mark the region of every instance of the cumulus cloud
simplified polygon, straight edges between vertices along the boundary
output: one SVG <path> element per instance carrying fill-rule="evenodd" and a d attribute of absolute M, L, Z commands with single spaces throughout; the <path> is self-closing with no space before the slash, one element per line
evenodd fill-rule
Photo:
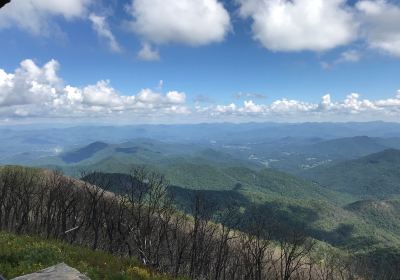
<path fill-rule="evenodd" d="M 280 100 L 275 101 L 271 104 L 270 109 L 271 111 L 277 113 L 288 113 L 307 112 L 311 111 L 316 110 L 317 106 L 316 104 L 308 103 L 296 100 L 282 99 Z"/>
<path fill-rule="evenodd" d="M 252 113 L 262 113 L 265 109 L 265 105 L 258 105 L 256 104 L 251 100 L 247 101 L 244 101 L 244 105 L 242 109 L 242 111 Z"/>
<path fill-rule="evenodd" d="M 400 6 L 385 0 L 378 0 L 374 1 L 368 0 L 365 0 L 357 2 L 356 7 L 359 12 L 360 21 L 362 22 L 362 35 L 369 45 L 372 48 L 380 50 L 396 56 L 400 56 Z"/>
<path fill-rule="evenodd" d="M 174 0 L 132 0 L 127 10 L 133 19 L 129 24 L 132 31 L 139 35 L 145 40 L 154 44 L 175 43 L 181 43 L 194 46 L 199 46 L 222 41 L 230 29 L 230 18 L 229 14 L 218 0 L 182 0 L 178 1 Z"/>
<path fill-rule="evenodd" d="M 158 51 L 152 48 L 152 46 L 148 43 L 144 43 L 142 46 L 141 50 L 139 51 L 137 55 L 139 59 L 146 61 L 156 61 L 160 59 L 160 56 Z"/>
<path fill-rule="evenodd" d="M 330 94 L 323 95 L 319 102 L 307 102 L 299 100 L 283 98 L 266 103 L 257 102 L 253 99 L 244 99 L 241 105 L 234 102 L 226 104 L 203 104 L 197 101 L 192 105 L 188 105 L 186 93 L 178 91 L 171 91 L 164 93 L 145 88 L 133 95 L 125 95 L 119 92 L 106 80 L 101 80 L 94 84 L 79 87 L 72 85 L 66 85 L 64 80 L 58 76 L 59 62 L 52 60 L 40 66 L 32 60 L 28 59 L 21 62 L 19 67 L 11 74 L 0 68 L 0 120 L 39 118 L 51 119 L 58 118 L 77 118 L 81 119 L 105 117 L 113 119 L 122 117 L 131 118 L 151 119 L 156 122 L 172 116 L 187 115 L 187 119 L 196 121 L 207 120 L 232 120 L 236 121 L 247 120 L 282 121 L 308 121 L 319 120 L 330 121 L 343 120 L 347 121 L 380 120 L 398 120 L 400 116 L 400 90 L 392 98 L 373 100 L 362 98 L 360 93 L 352 93 L 346 96 L 343 100 L 335 101 Z"/>
<path fill-rule="evenodd" d="M 122 51 L 122 49 L 117 41 L 108 24 L 105 17 L 104 16 L 100 16 L 93 13 L 92 12 L 89 16 L 89 20 L 92 22 L 92 26 L 98 35 L 106 40 L 111 51 L 116 52 L 118 52 L 117 53 Z"/>
<path fill-rule="evenodd" d="M 224 114 L 229 113 L 233 113 L 237 112 L 237 106 L 233 103 L 230 104 L 225 106 L 226 105 L 217 105 L 215 109 L 215 112 L 218 113 L 222 113 Z"/>
<path fill-rule="evenodd" d="M 23 105 L 36 102 L 39 104 L 43 102 L 47 102 L 55 97 L 57 89 L 59 86 L 60 80 L 56 75 L 59 65 L 57 61 L 52 60 L 47 63 L 41 68 L 36 65 L 32 60 L 25 60 L 21 62 L 20 67 L 13 73 L 7 73 L 3 70 L 0 70 L 0 107 L 5 106 Z"/>
<path fill-rule="evenodd" d="M 21 62 L 20 66 L 11 74 L 0 68 L 0 114 L 3 118 L 18 117 L 46 117 L 50 118 L 65 117 L 78 117 L 82 118 L 96 116 L 104 116 L 122 113 L 150 114 L 155 111 L 159 114 L 180 114 L 190 112 L 186 105 L 186 94 L 182 92 L 172 91 L 162 94 L 145 88 L 135 95 L 123 95 L 113 88 L 109 81 L 103 80 L 95 84 L 82 87 L 67 85 L 58 75 L 59 63 L 53 59 L 42 66 L 38 66 L 34 61 L 28 59 Z"/>
<path fill-rule="evenodd" d="M 87 12 L 87 9 L 91 2 L 91 0 L 71 0 L 65 1 L 43 0 L 13 0 L 0 11 L 0 28 L 5 28 L 15 26 L 28 31 L 35 35 L 39 35 L 48 32 L 48 30 L 51 26 L 50 22 L 52 17 L 56 16 L 60 16 L 68 20 L 76 18 L 81 18 L 85 16 Z"/>
<path fill-rule="evenodd" d="M 236 0 L 240 5 L 240 15 L 244 18 L 251 18 L 253 22 L 252 27 L 253 35 L 256 40 L 260 41 L 265 48 L 275 51 L 301 51 L 305 50 L 318 51 L 328 50 L 349 43 L 355 39 L 357 34 L 357 25 L 354 19 L 354 15 L 346 5 L 346 0 Z"/>
<path fill-rule="evenodd" d="M 324 51 L 347 45 L 356 40 L 360 40 L 366 43 L 370 48 L 379 50 L 395 56 L 400 56 L 400 5 L 394 1 L 384 0 L 358 0 L 353 7 L 345 0 L 235 0 L 239 5 L 239 14 L 244 18 L 252 18 L 252 31 L 254 39 L 258 41 L 266 48 L 273 51 Z M 332 63 L 324 63 L 323 68 L 330 68 L 334 64 L 345 62 L 358 62 L 361 57 L 360 52 L 350 50 L 342 53 L 339 59 Z"/>
<path fill-rule="evenodd" d="M 307 121 L 318 120 L 331 121 L 342 120 L 346 121 L 353 120 L 357 121 L 372 120 L 391 120 L 400 118 L 400 90 L 393 98 L 378 100 L 362 99 L 360 94 L 356 93 L 349 94 L 344 100 L 338 101 L 333 101 L 330 94 L 324 95 L 319 103 L 314 103 L 288 99 L 279 99 L 274 101 L 270 104 L 258 104 L 251 100 L 244 101 L 242 106 L 239 106 L 234 103 L 227 105 L 218 105 L 213 107 L 201 108 L 196 108 L 198 112 L 221 116 L 221 117 L 232 116 L 238 119 L 242 118 L 249 119 L 254 118 L 266 120 L 295 121 Z"/>
<path fill-rule="evenodd" d="M 175 91 L 170 91 L 172 92 L 167 93 L 166 97 L 168 101 L 169 102 L 173 104 L 184 104 L 186 101 L 186 94 L 184 93 L 179 92 Z"/>

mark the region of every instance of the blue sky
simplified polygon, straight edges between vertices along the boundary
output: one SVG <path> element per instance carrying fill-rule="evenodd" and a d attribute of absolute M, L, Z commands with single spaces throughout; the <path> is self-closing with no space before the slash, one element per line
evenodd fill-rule
<path fill-rule="evenodd" d="M 255 121 L 313 121 L 398 120 L 400 109 L 400 5 L 399 1 L 365 0 L 346 2 L 342 0 L 241 0 L 225 2 L 214 0 L 140 0 L 118 1 L 72 0 L 66 4 L 58 4 L 48 0 L 14 0 L 0 11 L 0 39 L 2 46 L 0 59 L 0 120 L 4 122 L 59 120 L 141 122 Z M 52 78 L 46 72 L 51 67 Z M 32 83 L 41 85 L 39 91 Z M 71 87 L 75 95 L 71 97 Z"/>

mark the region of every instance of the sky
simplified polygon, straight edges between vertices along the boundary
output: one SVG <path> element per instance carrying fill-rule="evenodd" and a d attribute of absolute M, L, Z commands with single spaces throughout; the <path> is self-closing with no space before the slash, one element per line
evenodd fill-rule
<path fill-rule="evenodd" d="M 65 1 L 43 0 L 13 0 L 0 11 L 0 124 L 51 122 L 87 122 L 125 124 L 146 123 L 172 123 L 269 121 L 286 122 L 324 121 L 400 121 L 400 1 L 390 0 L 182 0 L 73 0 Z"/>

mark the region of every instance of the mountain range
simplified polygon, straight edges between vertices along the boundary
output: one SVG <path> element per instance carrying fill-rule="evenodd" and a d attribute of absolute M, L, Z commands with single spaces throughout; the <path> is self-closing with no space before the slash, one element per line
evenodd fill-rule
<path fill-rule="evenodd" d="M 236 214 L 244 219 L 254 211 L 270 217 L 283 227 L 304 230 L 310 236 L 328 246 L 358 254 L 372 254 L 400 250 L 400 136 L 397 124 L 366 123 L 368 124 L 261 124 L 240 125 L 228 124 L 173 126 L 152 126 L 96 128 L 90 127 L 50 129 L 41 127 L 30 130 L 0 128 L 4 132 L 0 152 L 2 163 L 23 165 L 63 171 L 67 175 L 98 184 L 80 175 L 92 171 L 100 172 L 109 178 L 113 185 L 112 191 L 119 192 L 118 183 L 131 174 L 134 167 L 143 166 L 164 175 L 170 184 L 168 191 L 175 199 L 179 210 L 192 214 L 192 201 L 199 196 L 203 197 L 214 217 L 218 217 L 220 212 L 232 207 L 236 209 Z M 101 131 L 93 136 L 94 131 Z"/>

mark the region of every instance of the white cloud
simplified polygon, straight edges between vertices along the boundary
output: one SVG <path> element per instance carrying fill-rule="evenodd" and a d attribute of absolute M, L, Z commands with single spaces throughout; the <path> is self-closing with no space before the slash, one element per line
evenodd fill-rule
<path fill-rule="evenodd" d="M 236 0 L 240 5 L 240 15 L 245 18 L 249 17 L 253 20 L 252 29 L 254 38 L 262 43 L 265 48 L 275 51 L 300 51 L 304 50 L 319 51 L 328 50 L 349 43 L 355 39 L 357 26 L 352 13 L 346 5 L 346 0 Z"/>
<path fill-rule="evenodd" d="M 356 5 L 359 12 L 360 21 L 362 22 L 362 35 L 365 39 L 371 48 L 378 49 L 393 55 L 400 56 L 400 6 L 385 0 L 378 0 L 374 1 L 367 0 L 363 1 L 359 1 Z"/>
<path fill-rule="evenodd" d="M 162 98 L 161 94 L 153 92 L 151 89 L 144 89 L 137 95 L 137 99 L 141 102 L 146 103 L 157 103 L 161 102 Z"/>
<path fill-rule="evenodd" d="M 330 94 L 324 95 L 319 103 L 313 103 L 297 100 L 281 99 L 274 101 L 270 104 L 257 104 L 251 100 L 243 102 L 243 106 L 238 106 L 233 103 L 226 105 L 219 105 L 212 107 L 200 107 L 195 110 L 204 114 L 218 115 L 222 118 L 232 116 L 236 121 L 241 119 L 250 120 L 253 118 L 276 121 L 311 121 L 315 120 L 332 121 L 354 121 L 377 120 L 397 120 L 400 116 L 400 90 L 394 98 L 379 100 L 362 99 L 360 94 L 354 93 L 349 94 L 344 100 L 335 102 L 332 99 Z"/>
<path fill-rule="evenodd" d="M 48 101 L 54 97 L 60 82 L 58 78 L 55 74 L 59 66 L 58 62 L 52 60 L 47 63 L 41 68 L 37 67 L 35 63 L 31 60 L 25 60 L 21 62 L 20 66 L 15 73 L 7 74 L 4 70 L 0 70 L 0 107 L 5 106 L 22 105 L 37 102 L 39 103 Z"/>
<path fill-rule="evenodd" d="M 256 104 L 251 100 L 247 101 L 244 101 L 244 106 L 242 111 L 252 113 L 262 113 L 265 109 L 266 108 L 262 105 L 258 105 Z"/>
<path fill-rule="evenodd" d="M 117 41 L 108 24 L 105 17 L 103 16 L 99 16 L 93 13 L 92 12 L 89 16 L 89 20 L 92 22 L 92 26 L 98 35 L 99 36 L 107 40 L 110 50 L 117 53 L 122 51 L 122 49 Z"/>
<path fill-rule="evenodd" d="M 358 62 L 361 58 L 361 53 L 356 50 L 347 50 L 349 51 L 342 52 L 339 59 L 338 58 L 337 63 L 352 62 Z"/>
<path fill-rule="evenodd" d="M 84 87 L 81 94 L 82 96 L 82 103 L 92 106 L 112 107 L 112 108 L 121 106 L 125 103 L 122 97 L 117 93 L 115 89 L 110 86 L 109 81 L 98 81 L 96 85 L 91 85 Z"/>
<path fill-rule="evenodd" d="M 190 114 L 191 112 L 192 111 L 185 106 L 172 106 L 165 109 L 165 112 L 173 114 L 186 115 Z"/>
<path fill-rule="evenodd" d="M 237 106 L 233 103 L 230 104 L 225 106 L 223 105 L 217 105 L 215 109 L 216 112 L 219 113 L 224 113 L 222 114 L 229 113 L 235 113 L 237 110 Z"/>
<path fill-rule="evenodd" d="M 87 9 L 91 2 L 91 0 L 71 0 L 65 1 L 43 0 L 13 0 L 2 9 L 0 11 L 0 29 L 16 26 L 20 28 L 28 31 L 36 35 L 47 33 L 52 24 L 51 23 L 51 18 L 55 16 L 60 16 L 68 20 L 84 17 L 87 12 Z"/>
<path fill-rule="evenodd" d="M 230 16 L 221 3 L 217 0 L 182 0 L 178 1 L 174 0 L 133 0 L 127 10 L 133 18 L 129 25 L 132 31 L 138 34 L 145 40 L 156 44 L 171 43 L 181 43 L 195 46 L 199 46 L 222 41 L 230 29 Z"/>
<path fill-rule="evenodd" d="M 83 118 L 97 116 L 114 116 L 121 113 L 140 114 L 162 113 L 167 114 L 185 114 L 190 111 L 186 106 L 186 93 L 171 90 L 165 94 L 155 92 L 149 89 L 144 89 L 135 95 L 122 95 L 110 85 L 110 81 L 100 81 L 95 84 L 82 87 L 77 87 L 70 85 L 64 85 L 64 81 L 58 76 L 59 63 L 53 59 L 40 67 L 33 61 L 28 59 L 21 62 L 20 67 L 13 73 L 8 73 L 0 68 L 0 116 L 7 118 L 14 117 L 45 117 L 49 118 L 68 117 L 78 117 Z"/>
<path fill-rule="evenodd" d="M 319 103 L 319 108 L 322 110 L 328 110 L 332 108 L 332 104 L 331 95 L 329 94 L 327 94 L 323 96 L 320 105 Z"/>
<path fill-rule="evenodd" d="M 142 46 L 141 50 L 138 53 L 138 58 L 145 61 L 156 61 L 160 59 L 160 56 L 158 51 L 153 49 L 151 45 L 147 43 L 144 43 Z"/>
<path fill-rule="evenodd" d="M 355 63 L 360 61 L 362 57 L 362 53 L 356 50 L 348 50 L 343 52 L 342 52 L 339 57 L 335 60 L 331 62 L 324 61 L 320 62 L 322 69 L 327 70 L 331 69 L 336 66 L 343 63 Z"/>
<path fill-rule="evenodd" d="M 294 100 L 284 99 L 279 100 L 275 101 L 271 104 L 270 108 L 272 112 L 281 113 L 289 113 L 304 112 L 308 112 L 316 109 L 317 105 L 300 101 Z"/>
<path fill-rule="evenodd" d="M 111 86 L 110 82 L 106 80 L 100 81 L 94 84 L 78 87 L 71 85 L 66 85 L 62 78 L 58 76 L 59 63 L 53 59 L 41 66 L 29 59 L 21 62 L 19 68 L 10 74 L 0 68 L 0 119 L 16 119 L 43 118 L 47 119 L 62 118 L 77 118 L 81 119 L 105 117 L 110 119 L 131 118 L 150 119 L 154 122 L 160 122 L 171 117 L 185 114 L 189 120 L 212 120 L 216 121 L 227 120 L 239 121 L 243 120 L 288 121 L 332 121 L 341 120 L 348 121 L 381 120 L 398 120 L 400 116 L 400 90 L 392 98 L 374 100 L 362 98 L 359 93 L 351 93 L 342 100 L 336 101 L 328 94 L 324 95 L 319 102 L 307 102 L 299 100 L 283 98 L 266 103 L 258 103 L 253 100 L 244 100 L 242 104 L 228 103 L 228 105 L 218 104 L 209 104 L 203 105 L 197 102 L 193 105 L 188 105 L 185 92 L 173 91 L 162 93 L 149 89 L 143 89 L 134 95 L 123 95 Z"/>
<path fill-rule="evenodd" d="M 186 95 L 187 94 L 175 91 L 174 91 L 167 93 L 166 97 L 167 97 L 168 102 L 175 104 L 184 104 L 186 101 Z"/>

